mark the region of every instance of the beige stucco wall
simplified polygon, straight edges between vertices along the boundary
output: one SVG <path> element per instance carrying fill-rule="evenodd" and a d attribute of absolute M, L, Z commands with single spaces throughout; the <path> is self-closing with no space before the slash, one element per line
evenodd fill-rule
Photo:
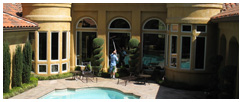
<path fill-rule="evenodd" d="M 67 71 L 69 71 L 70 61 L 70 50 L 69 46 L 70 38 L 69 31 L 70 33 L 71 15 L 71 3 L 22 3 L 23 11 L 23 17 L 27 18 L 33 21 L 38 23 L 40 28 L 37 33 L 36 31 L 35 34 L 35 41 L 36 49 L 34 65 L 35 63 L 35 73 L 38 74 L 38 64 L 47 64 L 47 74 L 40 74 L 45 76 L 48 75 L 52 75 L 51 72 L 51 64 L 59 64 L 59 72 L 57 73 L 63 73 L 62 70 L 62 65 L 63 63 L 67 63 Z M 47 32 L 47 59 L 44 61 L 39 61 L 37 50 L 38 50 L 38 32 Z M 59 32 L 59 47 L 58 51 L 59 56 L 57 61 L 52 61 L 51 58 L 51 32 Z M 67 58 L 66 60 L 62 59 L 62 32 L 67 32 Z"/>
<path fill-rule="evenodd" d="M 13 58 L 15 55 L 16 46 L 19 45 L 23 48 L 26 41 L 27 41 L 29 32 L 27 31 L 20 31 L 16 32 L 4 32 L 3 35 L 3 41 L 5 41 L 9 43 L 10 52 L 11 60 L 11 67 L 10 76 L 10 80 L 12 80 L 12 70 L 14 66 L 13 62 Z M 10 89 L 11 87 L 12 81 L 10 81 Z"/>
<path fill-rule="evenodd" d="M 171 29 L 171 24 L 178 24 L 178 32 L 175 32 L 167 31 L 168 35 L 177 35 L 177 50 L 177 67 L 175 68 L 170 68 L 170 56 L 168 53 L 168 66 L 164 67 L 166 68 L 166 73 L 165 75 L 168 80 L 176 82 L 181 82 L 186 83 L 192 85 L 197 85 L 204 86 L 208 85 L 207 83 L 209 82 L 210 76 L 213 72 L 212 69 L 209 69 L 209 58 L 217 54 L 217 45 L 218 35 L 214 29 L 216 29 L 216 25 L 211 24 L 210 22 L 210 18 L 215 15 L 219 13 L 222 8 L 222 4 L 203 4 L 190 3 L 186 4 L 167 4 L 167 17 L 166 21 L 170 26 Z M 196 37 L 199 36 L 206 37 L 206 46 L 205 65 L 204 69 L 200 70 L 195 69 L 195 65 Z M 180 64 L 181 58 L 180 60 L 181 52 L 181 36 L 189 36 L 192 38 L 191 43 L 192 43 L 191 47 L 190 62 L 190 69 L 186 70 L 187 69 L 181 69 L 180 66 L 181 62 Z M 181 32 L 181 28 L 182 24 L 190 24 L 192 27 L 192 32 L 188 33 Z M 207 32 L 205 33 L 197 33 L 196 30 L 196 25 L 200 25 L 201 24 L 206 25 L 207 27 Z M 170 41 L 169 40 L 169 44 L 170 46 Z M 168 49 L 170 49 L 169 45 Z"/>
<path fill-rule="evenodd" d="M 109 56 L 108 49 L 108 33 L 112 31 L 119 32 L 130 32 L 132 38 L 135 38 L 141 41 L 142 39 L 142 26 L 145 22 L 147 20 L 151 18 L 157 18 L 165 22 L 166 18 L 166 12 L 167 12 L 166 8 L 166 4 L 114 4 L 87 4 L 73 3 L 72 8 L 72 19 L 71 32 L 72 36 L 71 41 L 72 41 L 70 46 L 74 48 L 73 44 L 75 43 L 76 39 L 76 31 L 96 31 L 97 33 L 97 37 L 100 37 L 104 39 L 104 46 L 103 44 L 104 50 L 103 48 L 104 56 L 104 62 L 102 63 L 105 71 L 108 66 L 108 57 Z M 129 30 L 112 30 L 108 29 L 108 27 L 111 21 L 117 17 L 121 17 L 125 19 L 130 23 L 131 29 Z M 84 17 L 89 17 L 93 19 L 94 19 L 97 24 L 97 29 L 95 30 L 81 30 L 76 29 L 76 25 L 81 18 L 83 18 Z M 71 54 L 72 58 L 72 62 L 70 63 L 73 63 L 71 67 L 73 69 L 76 64 L 76 58 L 75 53 L 76 55 L 76 50 L 72 50 Z M 164 30 L 162 33 L 166 33 Z"/>

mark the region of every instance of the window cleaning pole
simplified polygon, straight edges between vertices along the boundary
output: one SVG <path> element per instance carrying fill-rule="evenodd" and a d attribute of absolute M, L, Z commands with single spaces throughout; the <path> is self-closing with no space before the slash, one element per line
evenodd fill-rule
<path fill-rule="evenodd" d="M 115 51 L 116 49 L 116 48 L 114 40 L 112 39 L 114 47 Z"/>

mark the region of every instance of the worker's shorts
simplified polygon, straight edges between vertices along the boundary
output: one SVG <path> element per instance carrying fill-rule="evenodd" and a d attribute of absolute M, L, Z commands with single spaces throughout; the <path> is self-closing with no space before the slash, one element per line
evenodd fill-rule
<path fill-rule="evenodd" d="M 110 66 L 109 71 L 109 73 L 113 73 L 116 72 L 116 66 Z"/>

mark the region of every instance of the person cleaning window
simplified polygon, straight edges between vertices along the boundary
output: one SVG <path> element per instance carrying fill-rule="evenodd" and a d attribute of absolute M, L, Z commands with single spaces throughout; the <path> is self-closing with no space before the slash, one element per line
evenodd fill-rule
<path fill-rule="evenodd" d="M 115 79 L 115 74 L 117 70 L 116 66 L 117 64 L 118 59 L 117 55 L 117 51 L 115 49 L 112 54 L 110 56 L 110 62 L 111 60 L 110 64 L 109 73 L 110 73 L 110 77 Z"/>

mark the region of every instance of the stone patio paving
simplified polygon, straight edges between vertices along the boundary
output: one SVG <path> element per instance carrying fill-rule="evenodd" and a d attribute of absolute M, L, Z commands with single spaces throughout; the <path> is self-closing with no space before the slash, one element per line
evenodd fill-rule
<path fill-rule="evenodd" d="M 117 84 L 118 79 L 100 78 L 99 76 L 97 84 L 96 82 L 88 81 L 88 83 L 86 83 L 84 79 L 83 82 L 80 80 L 70 80 L 71 78 L 52 80 L 38 81 L 38 86 L 18 95 L 11 98 L 9 99 L 37 99 L 46 94 L 57 89 L 75 88 L 94 87 L 105 87 L 117 89 L 123 92 L 128 93 L 132 93 L 136 95 L 141 96 L 140 98 L 143 99 L 201 99 L 206 97 L 203 94 L 203 92 L 197 91 L 190 91 L 174 89 L 161 86 L 155 83 L 145 84 L 147 85 L 141 84 L 137 84 L 133 81 L 129 82 L 125 87 L 124 83 L 125 82 L 121 80 L 119 84 Z"/>

